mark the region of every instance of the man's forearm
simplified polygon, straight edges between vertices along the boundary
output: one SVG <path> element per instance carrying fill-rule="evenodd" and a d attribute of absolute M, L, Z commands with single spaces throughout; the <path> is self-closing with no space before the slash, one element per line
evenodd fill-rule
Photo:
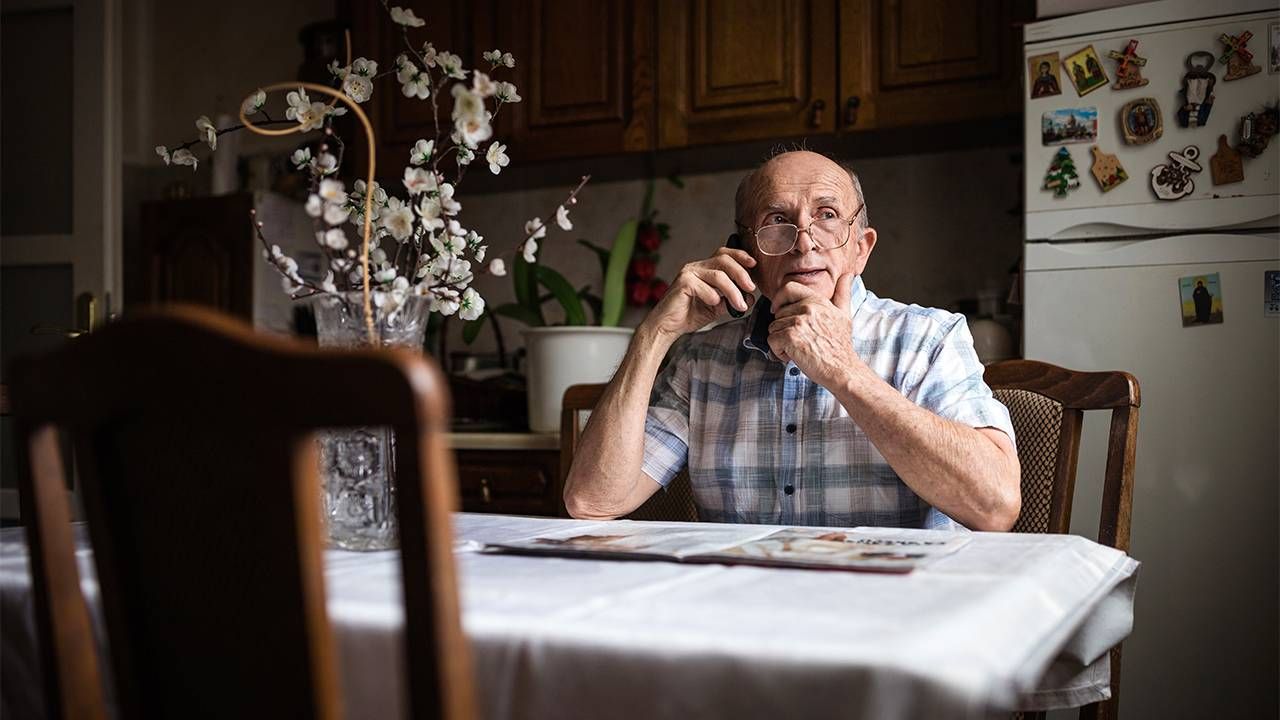
<path fill-rule="evenodd" d="M 903 481 L 925 501 L 967 527 L 980 530 L 1007 530 L 1015 521 L 1020 508 L 1020 479 L 1016 458 L 978 430 L 941 417 L 913 403 L 867 367 L 863 366 L 853 370 L 833 393 Z"/>
<path fill-rule="evenodd" d="M 611 518 L 630 512 L 628 501 L 636 491 L 636 483 L 643 481 L 641 470 L 644 445 L 644 429 L 650 395 L 659 366 L 673 340 L 642 326 L 637 330 L 623 359 L 592 414 L 575 451 L 571 470 L 566 480 L 564 495 L 566 506 L 572 516 L 586 518 Z"/>

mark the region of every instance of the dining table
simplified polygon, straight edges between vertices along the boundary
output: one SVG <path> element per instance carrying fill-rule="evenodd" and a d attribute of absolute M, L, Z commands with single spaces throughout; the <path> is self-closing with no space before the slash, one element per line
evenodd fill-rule
<path fill-rule="evenodd" d="M 456 512 L 452 517 L 463 629 L 470 643 L 480 710 L 485 718 L 977 718 L 1013 711 L 1075 707 L 1110 697 L 1109 649 L 1131 633 L 1139 563 L 1124 553 L 1076 535 L 975 532 L 962 549 L 906 573 L 896 574 L 700 563 L 534 556 L 496 552 L 488 544 L 517 541 L 574 528 L 593 533 L 636 521 L 593 521 Z M 341 694 L 349 718 L 403 718 L 407 703 L 403 644 L 404 613 L 398 552 L 325 551 L 326 606 L 339 651 Z M 0 529 L 0 717 L 44 718 L 26 545 L 22 528 Z M 101 642 L 102 619 L 87 529 L 75 526 L 82 588 Z M 708 523 L 648 523 L 650 527 L 693 532 L 716 527 Z"/>

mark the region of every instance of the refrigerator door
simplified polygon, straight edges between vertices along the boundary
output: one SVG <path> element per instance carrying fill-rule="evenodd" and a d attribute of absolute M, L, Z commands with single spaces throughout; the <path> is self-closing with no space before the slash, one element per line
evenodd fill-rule
<path fill-rule="evenodd" d="M 1247 717 L 1273 713 L 1277 702 L 1277 596 L 1280 591 L 1280 555 L 1277 550 L 1276 521 L 1280 489 L 1280 318 L 1264 316 L 1264 271 L 1280 269 L 1280 236 L 1268 235 L 1195 235 L 1129 242 L 1035 243 L 1027 245 L 1025 356 L 1078 370 L 1127 370 L 1139 379 L 1141 398 L 1130 553 L 1144 564 L 1136 598 L 1135 631 L 1124 647 L 1122 705 L 1145 717 Z M 1108 430 L 1106 413 L 1087 413 L 1074 504 L 1072 532 L 1096 537 Z M 1182 327 L 1179 278 L 1218 273 L 1224 322 L 1210 325 Z"/>
<path fill-rule="evenodd" d="M 1280 12 L 1273 3 L 1268 11 L 1144 26 L 1111 25 L 1103 31 L 1093 14 L 1028 25 L 1025 58 L 1056 53 L 1061 59 L 1060 94 L 1026 100 L 1025 147 L 1026 240 L 1067 240 L 1218 229 L 1275 227 L 1280 224 L 1280 139 L 1274 139 L 1258 158 L 1242 158 L 1244 181 L 1214 186 L 1210 159 L 1219 152 L 1220 136 L 1233 148 L 1239 145 L 1241 117 L 1280 101 L 1280 85 L 1268 69 L 1269 25 L 1280 22 Z M 1204 127 L 1181 128 L 1175 116 L 1183 101 L 1179 92 L 1190 54 L 1199 50 L 1210 54 L 1215 78 L 1213 105 Z M 1176 201 L 1160 200 L 1152 189 L 1152 171 L 1172 162 L 1170 152 L 1181 153 L 1193 145 L 1201 171 L 1190 174 L 1194 190 Z M 1042 132 L 1045 112 L 1085 110 L 1076 116 L 1086 119 L 1088 108 L 1096 110 L 1097 136 L 1092 141 L 1046 146 Z M 1152 97 L 1160 109 L 1162 135 L 1147 144 L 1125 144 L 1122 122 L 1125 104 Z M 1224 79 L 1228 68 L 1218 60 L 1225 48 L 1221 36 L 1238 36 L 1247 31 L 1252 33 L 1247 46 L 1261 72 L 1229 82 Z M 1071 81 L 1074 66 L 1067 58 L 1091 45 L 1109 81 L 1081 97 Z M 1147 60 L 1140 73 L 1149 83 L 1144 87 L 1115 90 L 1117 61 L 1108 57 L 1111 51 L 1123 52 L 1130 40 L 1138 40 L 1137 55 Z M 1046 174 L 1060 147 L 1069 149 L 1080 186 L 1062 198 L 1043 188 Z M 1129 177 L 1105 193 L 1091 171 L 1095 146 L 1103 153 L 1114 155 Z M 1103 13 L 1113 22 L 1139 22 L 1140 18 L 1156 18 L 1164 3 L 1154 3 Z M 1199 3 L 1201 13 L 1222 14 L 1216 5 Z M 1030 93 L 1034 77 L 1024 80 L 1024 92 Z"/>

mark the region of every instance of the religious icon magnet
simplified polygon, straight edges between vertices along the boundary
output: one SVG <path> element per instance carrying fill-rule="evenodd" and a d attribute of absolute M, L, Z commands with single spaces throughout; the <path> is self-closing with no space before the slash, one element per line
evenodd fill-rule
<path fill-rule="evenodd" d="M 1280 317 L 1280 270 L 1265 270 L 1264 287 L 1264 315 L 1268 317 Z"/>
<path fill-rule="evenodd" d="M 1252 75 L 1262 71 L 1259 66 L 1252 64 L 1253 55 L 1251 51 L 1247 50 L 1247 43 L 1252 37 L 1252 32 L 1244 31 L 1235 36 L 1224 33 L 1220 36 L 1219 40 L 1226 48 L 1219 58 L 1219 62 L 1229 67 L 1223 78 L 1224 81 L 1231 81 Z"/>
<path fill-rule="evenodd" d="M 1202 51 L 1190 53 L 1186 60 L 1187 72 L 1183 75 L 1181 92 L 1184 102 L 1177 112 L 1177 118 L 1180 125 L 1185 128 L 1195 128 L 1204 126 L 1208 119 L 1214 100 L 1214 87 L 1216 83 L 1216 76 L 1208 70 L 1213 66 L 1215 59 L 1212 54 Z"/>
<path fill-rule="evenodd" d="M 1109 80 L 1097 54 L 1091 44 L 1068 56 L 1064 61 L 1068 75 L 1071 79 L 1079 96 L 1083 96 L 1099 88 L 1108 84 Z"/>
<path fill-rule="evenodd" d="M 1223 306 L 1221 286 L 1218 273 L 1187 276 L 1178 280 L 1181 304 L 1182 327 L 1223 323 Z"/>
<path fill-rule="evenodd" d="M 1142 76 L 1142 68 L 1147 62 L 1146 58 L 1138 56 L 1136 51 L 1139 43 L 1137 39 L 1130 39 L 1123 51 L 1108 51 L 1108 58 L 1117 61 L 1116 80 L 1112 86 L 1114 90 L 1130 89 L 1145 86 L 1150 81 Z"/>
<path fill-rule="evenodd" d="M 1268 73 L 1280 73 L 1280 22 L 1275 22 L 1268 25 Z"/>
<path fill-rule="evenodd" d="M 1059 109 L 1047 112 L 1042 115 L 1042 144 L 1046 146 L 1094 142 L 1097 137 L 1097 109 L 1093 107 Z"/>
<path fill-rule="evenodd" d="M 1153 168 L 1150 173 L 1152 189 L 1160 200 L 1177 200 L 1192 194 L 1196 188 L 1191 175 L 1201 172 L 1203 168 L 1197 161 L 1200 153 L 1198 147 L 1192 145 L 1184 148 L 1180 153 L 1175 151 L 1169 153 L 1169 162 Z"/>
<path fill-rule="evenodd" d="M 1091 149 L 1094 159 L 1091 171 L 1104 193 L 1109 191 L 1128 179 L 1128 175 L 1116 155 L 1103 152 L 1096 144 Z"/>
<path fill-rule="evenodd" d="M 1028 57 L 1028 77 L 1031 83 L 1030 90 L 1031 99 L 1053 96 L 1061 94 L 1059 75 L 1060 77 L 1060 62 L 1058 52 Z"/>
<path fill-rule="evenodd" d="M 1218 151 L 1210 158 L 1210 165 L 1212 182 L 1215 186 L 1241 182 L 1244 178 L 1243 165 L 1241 154 L 1229 145 L 1226 135 L 1220 135 L 1218 141 Z"/>
<path fill-rule="evenodd" d="M 1158 139 L 1162 136 L 1163 128 L 1161 111 L 1158 102 L 1153 98 L 1142 98 L 1127 103 L 1121 108 L 1120 115 L 1123 136 L 1126 143 L 1139 145 L 1149 143 Z"/>

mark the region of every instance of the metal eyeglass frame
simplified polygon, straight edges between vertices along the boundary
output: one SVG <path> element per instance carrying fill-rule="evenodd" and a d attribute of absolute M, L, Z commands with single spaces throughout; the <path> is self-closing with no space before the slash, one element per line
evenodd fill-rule
<path fill-rule="evenodd" d="M 845 223 L 846 234 L 843 241 L 831 247 L 825 247 L 813 241 L 812 226 L 822 220 L 814 220 L 803 228 L 792 223 L 780 223 L 762 226 L 756 229 L 751 229 L 739 224 L 740 228 L 748 230 L 759 252 L 764 255 L 774 257 L 783 256 L 795 249 L 799 239 L 799 235 L 802 230 L 810 234 L 811 242 L 822 251 L 838 249 L 847 245 L 851 237 L 849 229 L 857 220 L 858 215 L 865 209 L 865 202 L 859 204 L 858 208 Z M 794 228 L 795 236 L 790 246 L 785 251 L 777 253 L 765 252 L 760 245 L 757 235 L 760 230 L 771 227 L 783 227 L 788 226 Z"/>

